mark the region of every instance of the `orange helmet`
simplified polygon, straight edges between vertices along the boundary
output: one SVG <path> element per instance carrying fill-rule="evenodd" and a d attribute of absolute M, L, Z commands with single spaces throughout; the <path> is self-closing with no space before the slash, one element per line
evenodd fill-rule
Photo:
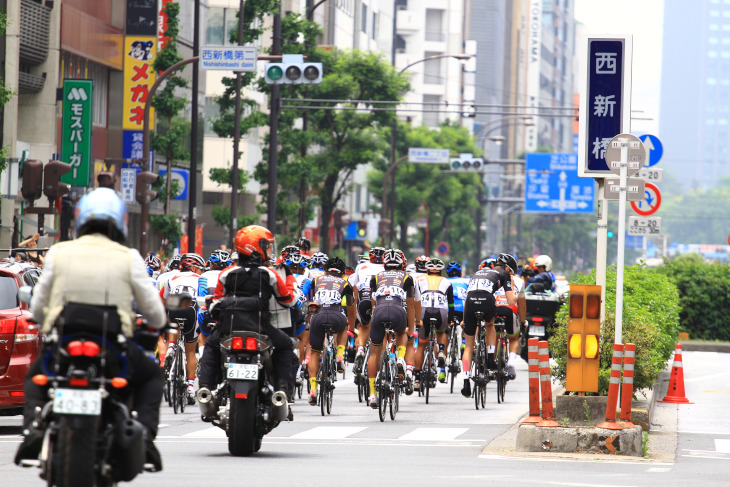
<path fill-rule="evenodd" d="M 273 235 L 267 228 L 257 225 L 249 225 L 239 230 L 236 235 L 234 244 L 239 256 L 240 260 L 245 261 L 245 260 L 252 261 L 256 263 L 264 263 L 277 254 L 276 241 Z"/>

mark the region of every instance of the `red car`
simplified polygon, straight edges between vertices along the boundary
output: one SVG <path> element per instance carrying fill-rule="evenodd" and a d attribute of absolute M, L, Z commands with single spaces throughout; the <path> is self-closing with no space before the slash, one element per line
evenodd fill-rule
<path fill-rule="evenodd" d="M 24 403 L 24 381 L 30 366 L 41 351 L 42 340 L 38 325 L 28 321 L 32 315 L 27 305 L 18 299 L 18 289 L 24 285 L 34 286 L 40 275 L 41 270 L 31 264 L 18 262 L 14 260 L 0 259 L 0 415 L 12 415 L 21 414 Z"/>

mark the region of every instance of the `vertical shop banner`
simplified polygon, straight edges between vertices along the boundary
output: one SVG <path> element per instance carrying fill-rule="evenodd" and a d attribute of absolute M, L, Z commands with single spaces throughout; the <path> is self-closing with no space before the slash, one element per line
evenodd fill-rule
<path fill-rule="evenodd" d="M 156 44 L 156 36 L 125 36 L 125 53 L 123 107 L 123 130 L 144 130 L 144 109 L 149 91 L 157 78 L 152 66 L 157 51 Z M 150 109 L 149 130 L 154 126 L 154 110 Z"/>
<path fill-rule="evenodd" d="M 195 227 L 195 253 L 202 256 L 203 254 L 203 227 L 204 226 L 200 225 Z"/>
<path fill-rule="evenodd" d="M 165 48 L 168 41 L 168 37 L 163 34 L 168 29 L 168 17 L 165 11 L 166 6 L 175 0 L 160 0 L 160 9 L 158 17 L 157 33 L 158 43 L 158 47 L 160 50 Z"/>
<path fill-rule="evenodd" d="M 539 106 L 540 86 L 540 73 L 542 41 L 542 0 L 530 0 L 529 5 L 528 19 L 527 64 L 527 78 L 526 83 L 527 103 L 528 107 L 536 112 Z M 536 119 L 535 124 L 525 127 L 525 150 L 528 152 L 533 152 L 537 150 L 538 144 L 538 125 Z"/>
<path fill-rule="evenodd" d="M 72 168 L 70 172 L 61 177 L 61 181 L 72 186 L 87 186 L 89 182 L 90 163 L 91 159 L 93 80 L 64 79 L 63 89 L 62 142 L 61 160 L 70 164 Z"/>
<path fill-rule="evenodd" d="M 188 253 L 188 248 L 189 240 L 188 235 L 183 234 L 180 238 L 180 253 L 183 254 Z"/>
<path fill-rule="evenodd" d="M 155 36 L 157 25 L 157 17 L 158 13 L 156 0 L 126 0 L 126 15 L 125 34 L 128 36 Z"/>

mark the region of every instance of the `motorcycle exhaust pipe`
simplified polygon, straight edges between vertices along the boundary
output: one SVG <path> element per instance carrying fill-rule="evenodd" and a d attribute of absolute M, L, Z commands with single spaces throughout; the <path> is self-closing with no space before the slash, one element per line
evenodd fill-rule
<path fill-rule="evenodd" d="M 210 418 L 217 417 L 218 411 L 218 407 L 215 402 L 215 396 L 209 389 L 205 388 L 200 388 L 196 394 L 197 401 L 199 405 L 202 416 Z"/>
<path fill-rule="evenodd" d="M 272 394 L 273 415 L 273 419 L 280 422 L 282 421 L 286 421 L 288 417 L 288 407 L 287 396 L 285 392 L 281 391 L 277 391 Z"/>

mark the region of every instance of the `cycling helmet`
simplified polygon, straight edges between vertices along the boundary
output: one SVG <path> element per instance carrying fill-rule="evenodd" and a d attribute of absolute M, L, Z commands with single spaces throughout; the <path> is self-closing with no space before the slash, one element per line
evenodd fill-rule
<path fill-rule="evenodd" d="M 307 264 L 304 257 L 300 254 L 293 254 L 286 259 L 285 264 L 294 272 L 300 273 L 303 269 L 307 267 Z"/>
<path fill-rule="evenodd" d="M 181 256 L 178 254 L 172 257 L 166 267 L 166 272 L 179 269 L 180 262 Z"/>
<path fill-rule="evenodd" d="M 236 235 L 234 243 L 240 260 L 260 264 L 270 260 L 277 252 L 276 245 L 276 241 L 272 233 L 264 227 L 257 225 L 249 225 L 239 230 Z"/>
<path fill-rule="evenodd" d="M 217 264 L 221 263 L 226 265 L 230 259 L 230 252 L 225 250 L 217 249 L 211 253 L 209 260 L 210 264 Z"/>
<path fill-rule="evenodd" d="M 533 264 L 536 267 L 543 266 L 545 267 L 547 272 L 551 271 L 552 267 L 552 261 L 550 257 L 546 255 L 542 254 L 544 255 L 539 255 L 535 260 Z"/>
<path fill-rule="evenodd" d="M 408 274 L 412 274 L 416 272 L 415 265 L 413 264 L 408 264 L 406 267 L 406 271 Z"/>
<path fill-rule="evenodd" d="M 357 262 L 358 264 L 368 262 L 370 261 L 369 254 L 361 254 L 357 256 Z"/>
<path fill-rule="evenodd" d="M 180 262 L 181 270 L 188 270 L 192 267 L 196 267 L 202 270 L 205 268 L 205 262 L 203 258 L 199 254 L 193 253 L 186 253 L 182 254 Z"/>
<path fill-rule="evenodd" d="M 298 247 L 294 245 L 288 245 L 281 251 L 281 256 L 285 259 L 289 256 L 295 254 L 299 254 L 300 252 Z"/>
<path fill-rule="evenodd" d="M 311 266 L 314 268 L 324 268 L 327 262 L 328 258 L 327 254 L 321 252 L 317 252 L 312 255 L 311 260 Z"/>
<path fill-rule="evenodd" d="M 75 232 L 77 237 L 93 233 L 100 233 L 119 243 L 125 242 L 128 236 L 128 215 L 125 202 L 110 188 L 97 188 L 83 196 L 76 205 L 75 212 Z"/>
<path fill-rule="evenodd" d="M 453 262 L 449 262 L 448 266 L 446 268 L 447 275 L 450 277 L 457 277 L 461 276 L 462 270 L 462 268 L 460 264 L 456 261 L 451 261 Z"/>
<path fill-rule="evenodd" d="M 498 264 L 511 268 L 514 273 L 517 273 L 517 263 L 515 259 L 512 255 L 504 253 L 500 253 L 498 256 L 497 261 Z"/>
<path fill-rule="evenodd" d="M 426 263 L 429 259 L 429 257 L 425 255 L 421 255 L 415 259 L 415 263 L 416 271 L 419 272 L 426 272 Z"/>
<path fill-rule="evenodd" d="M 426 269 L 429 274 L 440 274 L 445 267 L 444 263 L 441 259 L 437 258 L 433 258 L 425 263 Z"/>
<path fill-rule="evenodd" d="M 377 263 L 379 264 L 383 262 L 383 256 L 386 250 L 385 248 L 381 247 L 372 247 L 369 252 L 369 259 L 371 263 Z"/>
<path fill-rule="evenodd" d="M 354 268 L 350 267 L 352 266 L 347 266 L 345 269 L 345 275 L 349 275 L 347 276 L 354 274 Z"/>
<path fill-rule="evenodd" d="M 389 249 L 384 253 L 383 258 L 383 264 L 386 269 L 402 269 L 405 265 L 405 261 L 402 256 L 402 253 L 397 249 Z"/>
<path fill-rule="evenodd" d="M 326 262 L 324 269 L 329 273 L 335 273 L 341 276 L 345 271 L 346 266 L 344 262 L 341 258 L 334 256 L 336 257 L 330 257 Z"/>
<path fill-rule="evenodd" d="M 155 253 L 150 253 L 145 260 L 145 264 L 150 270 L 155 271 L 159 270 L 161 267 L 161 262 L 160 260 Z"/>
<path fill-rule="evenodd" d="M 396 248 L 397 249 L 394 249 L 400 256 L 403 261 L 403 263 L 401 266 L 401 270 L 404 270 L 404 272 L 406 268 L 408 263 L 407 260 L 405 253 L 401 250 Z"/>
<path fill-rule="evenodd" d="M 310 240 L 304 237 L 300 237 L 296 244 L 296 245 L 300 250 L 303 249 L 305 250 L 303 251 L 307 251 L 311 250 L 311 244 Z"/>
<path fill-rule="evenodd" d="M 488 268 L 493 268 L 495 263 L 496 263 L 496 260 L 492 258 L 487 258 L 480 263 L 479 268 L 479 269 Z"/>

